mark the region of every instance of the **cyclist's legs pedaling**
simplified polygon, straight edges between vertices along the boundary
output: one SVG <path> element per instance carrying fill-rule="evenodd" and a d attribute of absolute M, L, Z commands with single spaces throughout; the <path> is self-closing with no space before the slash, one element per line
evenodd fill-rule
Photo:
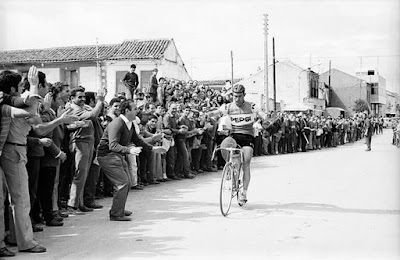
<path fill-rule="evenodd" d="M 254 149 L 254 137 L 250 135 L 242 134 L 232 134 L 232 137 L 236 140 L 237 144 L 241 146 L 242 148 L 247 147 L 252 147 L 250 148 Z M 243 194 L 239 194 L 239 204 L 240 206 L 244 205 L 247 201 L 247 187 L 249 183 L 250 179 L 249 180 L 250 176 L 249 174 L 247 177 L 244 174 L 244 179 L 245 183 L 242 185 L 244 185 L 244 189 Z M 247 153 L 248 155 L 248 152 L 245 152 L 245 154 Z M 246 184 L 246 180 L 247 178 L 247 182 Z"/>

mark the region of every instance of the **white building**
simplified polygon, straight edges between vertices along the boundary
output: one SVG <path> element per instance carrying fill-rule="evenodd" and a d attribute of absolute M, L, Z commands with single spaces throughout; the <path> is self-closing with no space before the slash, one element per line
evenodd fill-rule
<path fill-rule="evenodd" d="M 311 70 L 303 68 L 288 60 L 277 62 L 275 66 L 276 70 L 276 94 L 277 110 L 284 111 L 304 111 L 308 110 L 320 113 L 325 109 L 325 87 L 321 87 L 319 83 L 319 75 Z M 261 107 L 264 107 L 263 99 L 264 97 L 264 70 L 262 70 L 238 82 L 246 87 L 246 100 L 254 102 Z M 271 64 L 268 69 L 268 79 L 269 111 L 274 110 L 273 97 L 274 97 L 273 82 L 273 68 Z"/>
<path fill-rule="evenodd" d="M 385 112 L 384 109 L 385 104 L 386 106 L 386 79 L 380 76 L 378 71 L 376 70 L 362 70 L 360 71 L 356 71 L 356 76 L 361 79 L 366 81 L 366 82 L 371 84 L 371 110 L 373 115 L 379 116 L 383 116 Z"/>
<path fill-rule="evenodd" d="M 144 89 L 148 88 L 149 80 L 153 69 L 158 67 L 158 73 L 157 77 L 164 77 L 177 79 L 186 81 L 191 79 L 179 54 L 173 39 L 151 39 L 149 40 L 127 40 L 120 44 L 97 45 L 61 47 L 42 49 L 0 51 L 0 62 L 1 70 L 12 70 L 20 73 L 26 75 L 31 65 L 37 66 L 39 70 L 46 74 L 47 81 L 53 83 L 59 81 L 68 83 L 73 87 L 81 85 L 88 91 L 96 91 L 101 86 L 107 88 L 108 92 L 107 99 L 111 99 L 115 93 L 124 92 L 128 92 L 122 81 L 123 77 L 129 70 L 131 64 L 136 64 L 136 72 L 139 77 L 139 87 Z"/>

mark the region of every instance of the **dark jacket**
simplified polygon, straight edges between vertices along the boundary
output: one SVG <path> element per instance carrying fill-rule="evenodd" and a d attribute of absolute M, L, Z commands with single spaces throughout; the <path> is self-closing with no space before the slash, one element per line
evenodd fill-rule
<path fill-rule="evenodd" d="M 154 94 L 158 93 L 157 92 L 158 85 L 158 81 L 156 77 L 156 75 L 152 75 L 150 79 L 150 86 L 149 93 Z"/>
<path fill-rule="evenodd" d="M 139 83 L 138 75 L 134 72 L 128 72 L 127 74 L 126 72 L 124 79 L 123 77 L 123 81 L 126 87 L 128 87 L 131 91 L 136 89 Z"/>

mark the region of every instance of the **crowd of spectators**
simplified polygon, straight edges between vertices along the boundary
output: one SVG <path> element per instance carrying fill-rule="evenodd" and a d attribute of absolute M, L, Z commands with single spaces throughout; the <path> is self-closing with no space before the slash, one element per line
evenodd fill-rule
<path fill-rule="evenodd" d="M 103 173 L 96 156 L 96 149 L 107 125 L 120 115 L 120 104 L 128 98 L 125 93 L 119 93 L 108 102 L 104 100 L 105 90 L 101 89 L 98 93 L 84 91 L 84 87 L 71 88 L 68 84 L 60 82 L 50 84 L 45 79 L 45 75 L 39 72 L 39 89 L 44 89 L 40 94 L 43 99 L 39 108 L 39 116 L 32 112 L 31 105 L 26 102 L 21 105 L 31 116 L 36 115 L 40 120 L 35 128 L 31 122 L 28 136 L 23 140 L 15 141 L 5 137 L 5 145 L 16 149 L 22 147 L 27 150 L 25 163 L 28 177 L 27 184 L 30 205 L 24 205 L 25 209 L 30 208 L 29 219 L 18 225 L 31 225 L 31 231 L 13 232 L 10 204 L 16 212 L 19 207 L 14 189 L 7 180 L 8 188 L 11 195 L 11 202 L 5 197 L 5 220 L 5 233 L 0 238 L 10 245 L 18 245 L 20 251 L 31 250 L 32 246 L 37 247 L 37 242 L 25 246 L 23 242 L 32 238 L 22 237 L 25 233 L 42 231 L 44 226 L 62 226 L 68 215 L 83 215 L 87 212 L 103 208 L 96 199 L 114 196 L 115 188 Z M 164 78 L 157 79 L 157 70 L 154 70 L 149 88 L 137 88 L 138 84 L 127 92 L 135 101 L 139 111 L 134 125 L 136 133 L 148 143 L 163 148 L 163 153 L 158 153 L 142 151 L 138 156 L 127 154 L 126 159 L 129 169 L 131 189 L 140 191 L 151 185 L 184 179 L 193 179 L 199 174 L 221 170 L 225 163 L 220 153 L 213 161 L 212 155 L 213 149 L 229 134 L 226 130 L 218 128 L 219 118 L 209 117 L 207 113 L 233 100 L 228 87 L 216 90 L 192 80 L 186 81 Z M 285 113 L 271 113 L 272 124 L 258 120 L 254 125 L 255 146 L 253 156 L 272 155 L 334 147 L 359 140 L 364 136 L 364 112 L 349 118 L 336 118 L 300 113 Z M 32 80 L 26 79 L 8 89 L 1 83 L 0 93 L 18 96 L 21 92 L 26 101 L 32 96 Z M 52 126 L 45 131 L 38 131 L 39 126 L 47 123 Z M 380 120 L 375 123 L 377 134 L 381 133 Z M 10 113 L 2 113 L 2 135 L 4 118 L 11 117 Z M 3 254 L 4 242 L 0 241 Z M 0 77 L 5 78 L 4 71 Z"/>

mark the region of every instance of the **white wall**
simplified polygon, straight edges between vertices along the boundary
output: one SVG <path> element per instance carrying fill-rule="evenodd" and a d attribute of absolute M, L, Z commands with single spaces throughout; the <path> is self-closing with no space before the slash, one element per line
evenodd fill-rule
<path fill-rule="evenodd" d="M 171 62 L 166 60 L 164 60 L 162 64 L 159 68 L 159 74 L 161 74 L 156 76 L 159 77 L 164 77 L 177 79 L 187 81 L 191 79 L 191 78 L 184 67 L 180 66 L 176 63 Z"/>
<path fill-rule="evenodd" d="M 47 82 L 52 83 L 59 82 L 60 80 L 60 69 L 58 68 L 45 68 L 41 67 L 43 68 L 38 68 L 38 70 L 46 74 L 46 78 Z"/>
<path fill-rule="evenodd" d="M 97 92 L 96 85 L 97 76 L 96 73 L 96 67 L 80 67 L 79 70 L 79 85 L 83 86 L 84 87 L 86 91 L 90 91 Z"/>
<path fill-rule="evenodd" d="M 295 105 L 303 104 L 303 99 L 308 96 L 308 86 L 307 71 L 301 72 L 301 68 L 294 66 L 290 63 L 280 62 L 276 64 L 276 98 L 277 102 L 284 101 L 284 104 Z M 259 101 L 264 94 L 264 70 L 261 70 L 237 83 L 244 85 L 247 93 L 258 94 L 257 101 L 262 108 L 263 106 L 262 101 Z M 269 66 L 268 71 L 268 91 L 269 99 L 273 100 L 274 94 L 273 87 L 273 70 L 272 66 Z M 271 110 L 273 107 L 273 102 L 268 106 Z M 300 79 L 298 78 L 300 73 Z"/>

